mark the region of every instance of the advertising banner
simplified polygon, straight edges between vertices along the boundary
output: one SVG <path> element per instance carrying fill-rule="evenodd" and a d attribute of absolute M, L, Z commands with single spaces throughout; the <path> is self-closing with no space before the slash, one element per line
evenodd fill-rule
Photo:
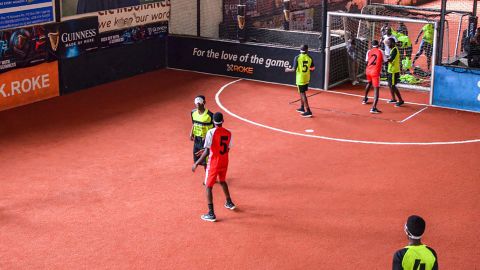
<path fill-rule="evenodd" d="M 433 105 L 472 111 L 480 112 L 480 69 L 473 69 L 461 67 L 435 66 L 434 88 L 433 93 Z"/>
<path fill-rule="evenodd" d="M 54 97 L 59 95 L 58 61 L 52 61 L 54 62 L 44 63 L 34 66 L 26 68 L 13 70 L 2 74 L 0 74 L 0 111 L 46 99 Z"/>
<path fill-rule="evenodd" d="M 55 55 L 50 42 L 50 35 L 47 29 L 49 25 L 38 25 L 36 26 L 0 31 L 0 74 L 4 72 L 12 69 L 26 67 L 42 63 L 46 61 L 51 61 L 56 59 Z"/>
<path fill-rule="evenodd" d="M 142 2 L 137 0 L 133 1 L 128 0 L 128 1 L 95 0 L 94 3 L 100 3 L 107 2 L 112 5 L 103 5 L 104 7 L 108 7 L 110 9 L 99 9 L 92 13 L 82 13 L 79 11 L 75 12 L 74 15 L 64 17 L 63 20 L 67 20 L 79 18 L 87 16 L 97 16 L 99 23 L 99 31 L 100 33 L 119 30 L 150 24 L 169 21 L 170 12 L 170 0 L 158 0 L 150 1 L 151 3 L 136 5 L 127 5 L 127 1 L 129 4 Z M 71 12 L 63 11 L 62 16 Z M 78 6 L 82 1 L 83 0 L 78 0 Z M 69 2 L 69 0 L 64 0 L 61 2 Z M 115 5 L 110 3 L 118 3 Z"/>
<path fill-rule="evenodd" d="M 47 26 L 49 31 L 48 36 L 52 51 L 56 54 L 58 58 L 71 58 L 79 56 L 89 51 L 97 49 L 99 44 L 98 21 L 97 17 L 87 17 L 78 19 L 66 21 L 58 24 Z"/>
<path fill-rule="evenodd" d="M 155 38 L 159 38 L 167 36 L 168 32 L 168 22 L 153 23 L 155 24 L 144 25 L 126 29 L 114 31 L 110 31 L 105 33 L 100 34 L 100 48 L 106 48 L 119 45 L 123 45 L 136 43 L 145 40 Z"/>
<path fill-rule="evenodd" d="M 310 9 L 306 9 L 298 11 L 292 12 L 290 14 L 290 30 L 307 31 L 312 31 L 314 26 L 314 10 L 315 9 L 311 8 Z"/>
<path fill-rule="evenodd" d="M 15 28 L 37 24 L 52 22 L 54 21 L 55 17 L 53 0 L 0 0 L 0 30 Z"/>
<path fill-rule="evenodd" d="M 169 36 L 168 43 L 168 67 L 224 75 L 288 84 L 295 84 L 295 73 L 285 73 L 285 68 L 292 66 L 294 57 L 299 54 L 299 50 L 238 43 L 225 41 L 202 39 L 185 37 Z M 318 66 L 316 70 L 312 75 L 310 84 L 312 87 L 323 88 L 323 74 L 322 67 Z M 320 53 L 311 52 L 310 55 L 316 63 L 320 63 Z"/>

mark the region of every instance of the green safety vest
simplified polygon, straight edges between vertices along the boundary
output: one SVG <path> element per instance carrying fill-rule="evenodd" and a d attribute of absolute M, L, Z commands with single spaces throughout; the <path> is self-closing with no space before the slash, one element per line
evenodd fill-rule
<path fill-rule="evenodd" d="M 418 246 L 406 246 L 407 250 L 404 256 L 402 261 L 402 265 L 403 269 L 420 269 L 431 270 L 435 263 L 436 259 L 433 253 L 424 245 L 420 245 Z M 417 267 L 418 268 L 414 268 L 414 266 Z"/>
<path fill-rule="evenodd" d="M 407 48 L 412 46 L 412 45 L 411 41 L 409 37 L 400 33 L 399 34 L 397 37 L 397 40 L 402 43 L 401 48 Z"/>
<path fill-rule="evenodd" d="M 401 61 L 403 69 L 406 70 L 411 68 L 412 66 L 412 62 L 410 58 L 408 57 L 407 57 Z"/>
<path fill-rule="evenodd" d="M 399 51 L 397 47 L 395 47 L 391 49 L 391 50 L 390 54 L 391 56 L 396 49 L 396 55 L 393 61 L 388 63 L 388 73 L 394 74 L 395 73 L 399 73 L 400 71 L 400 55 Z"/>
<path fill-rule="evenodd" d="M 310 76 L 311 72 L 310 73 L 310 68 L 312 64 L 312 58 L 305 53 L 300 53 L 302 54 L 298 55 L 297 61 L 296 76 L 296 84 L 299 85 L 304 85 L 308 84 L 310 80 Z"/>
<path fill-rule="evenodd" d="M 205 109 L 204 113 L 200 114 L 196 108 L 195 110 L 193 110 L 191 114 L 193 126 L 193 135 L 196 137 L 200 137 L 205 138 L 208 131 L 209 130 L 213 128 L 213 114 L 207 109 Z"/>
<path fill-rule="evenodd" d="M 427 24 L 422 28 L 423 34 L 423 40 L 428 43 L 431 44 L 433 44 L 434 29 L 432 24 Z"/>

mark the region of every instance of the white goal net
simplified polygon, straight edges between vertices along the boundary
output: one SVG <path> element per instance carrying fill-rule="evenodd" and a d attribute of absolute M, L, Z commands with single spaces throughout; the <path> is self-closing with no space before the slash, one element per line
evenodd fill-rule
<path fill-rule="evenodd" d="M 356 84 L 365 80 L 366 53 L 370 48 L 373 40 L 379 41 L 382 49 L 388 57 L 390 49 L 384 45 L 386 39 L 393 38 L 400 53 L 401 67 L 400 82 L 399 87 L 422 90 L 430 90 L 433 83 L 433 67 L 435 62 L 437 42 L 437 22 L 429 20 L 386 16 L 329 12 L 327 22 L 326 66 L 325 71 L 325 90 L 341 83 L 350 82 Z M 386 66 L 380 78 L 386 81 Z M 418 42 L 415 41 L 418 35 Z"/>

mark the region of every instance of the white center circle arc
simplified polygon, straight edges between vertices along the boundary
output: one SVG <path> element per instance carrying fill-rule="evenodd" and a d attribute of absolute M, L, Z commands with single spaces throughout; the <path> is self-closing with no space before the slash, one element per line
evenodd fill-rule
<path fill-rule="evenodd" d="M 215 98 L 217 105 L 223 110 L 230 115 L 238 119 L 243 121 L 260 127 L 287 134 L 318 139 L 350 143 L 368 144 L 381 145 L 404 145 L 409 146 L 415 145 L 419 146 L 438 145 L 450 145 L 457 144 L 476 143 L 480 142 L 480 139 L 476 139 L 459 141 L 451 141 L 429 142 L 394 142 L 374 141 L 356 140 L 339 138 L 308 134 L 294 132 L 273 127 L 259 123 L 253 121 L 240 116 L 232 112 L 223 105 L 220 100 L 220 96 L 225 89 L 229 86 L 233 84 L 243 80 L 244 79 L 237 79 L 226 84 L 221 87 L 216 93 Z"/>

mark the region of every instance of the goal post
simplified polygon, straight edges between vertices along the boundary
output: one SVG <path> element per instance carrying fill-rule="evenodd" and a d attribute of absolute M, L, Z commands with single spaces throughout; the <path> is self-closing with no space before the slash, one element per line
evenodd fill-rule
<path fill-rule="evenodd" d="M 326 30 L 325 59 L 325 71 L 324 90 L 347 81 L 351 78 L 345 70 L 349 70 L 347 58 L 347 42 L 349 38 L 356 40 L 355 58 L 358 64 L 358 70 L 356 73 L 357 80 L 365 80 L 364 70 L 366 65 L 365 57 L 368 50 L 371 46 L 371 41 L 376 40 L 380 41 L 382 36 L 381 31 L 381 27 L 385 22 L 398 34 L 394 28 L 401 25 L 416 30 L 408 35 L 410 41 L 411 40 L 410 50 L 409 54 L 405 52 L 404 57 L 413 60 L 416 54 L 419 49 L 419 45 L 414 45 L 414 39 L 425 24 L 432 24 L 434 29 L 433 34 L 433 43 L 430 48 L 431 52 L 430 59 L 426 59 L 425 52 L 418 57 L 416 67 L 402 67 L 402 74 L 417 78 L 417 82 L 411 83 L 402 83 L 398 85 L 399 87 L 419 90 L 432 91 L 434 74 L 434 66 L 436 62 L 438 25 L 436 21 L 425 19 L 415 19 L 406 17 L 398 17 L 382 16 L 366 14 L 355 14 L 339 12 L 328 12 Z"/>

